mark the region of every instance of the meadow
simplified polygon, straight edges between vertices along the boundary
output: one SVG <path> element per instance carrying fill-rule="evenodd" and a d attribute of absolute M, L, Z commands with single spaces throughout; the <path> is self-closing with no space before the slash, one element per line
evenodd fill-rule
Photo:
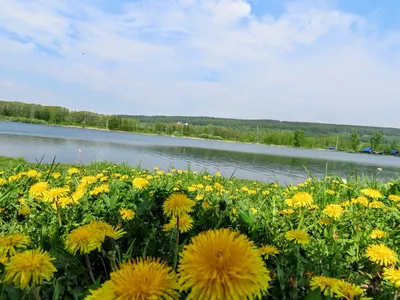
<path fill-rule="evenodd" d="M 0 277 L 0 299 L 262 299 L 397 299 L 400 280 L 399 260 L 400 190 L 399 181 L 384 182 L 373 179 L 340 178 L 333 176 L 317 179 L 311 176 L 297 186 L 285 186 L 223 177 L 219 174 L 172 169 L 166 172 L 157 169 L 147 170 L 108 163 L 98 163 L 86 166 L 31 165 L 20 160 L 0 161 Z"/>

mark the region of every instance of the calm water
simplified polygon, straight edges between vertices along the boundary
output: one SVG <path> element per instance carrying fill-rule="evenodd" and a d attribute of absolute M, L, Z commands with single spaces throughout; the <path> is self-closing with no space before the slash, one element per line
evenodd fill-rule
<path fill-rule="evenodd" d="M 44 162 L 51 162 L 55 156 L 57 162 L 64 163 L 75 163 L 79 161 L 85 164 L 95 161 L 108 160 L 117 163 L 125 162 L 133 166 L 139 165 L 144 168 L 151 168 L 155 166 L 165 170 L 169 168 L 185 169 L 189 167 L 193 170 L 201 171 L 206 170 L 212 173 L 219 171 L 225 176 L 230 176 L 234 173 L 235 177 L 246 178 L 270 182 L 277 181 L 282 184 L 299 182 L 308 176 L 305 167 L 316 176 L 324 176 L 328 164 L 328 172 L 337 174 L 343 177 L 353 173 L 370 175 L 376 172 L 377 166 L 383 169 L 379 176 L 385 178 L 395 178 L 400 170 L 400 158 L 394 157 L 359 154 L 352 154 L 332 151 L 299 149 L 202 140 L 158 136 L 93 130 L 7 122 L 0 121 L 0 155 L 15 157 L 22 157 L 31 162 L 44 158 Z"/>

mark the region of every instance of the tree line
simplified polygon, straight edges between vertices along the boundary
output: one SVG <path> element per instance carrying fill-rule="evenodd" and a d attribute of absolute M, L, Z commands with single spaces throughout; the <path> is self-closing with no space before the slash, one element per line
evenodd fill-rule
<path fill-rule="evenodd" d="M 106 115 L 85 111 L 71 111 L 64 107 L 56 106 L 48 106 L 18 102 L 0 101 L 0 117 L 7 120 L 20 122 L 63 125 L 98 128 L 121 131 L 158 134 L 164 135 L 193 137 L 220 140 L 228 140 L 241 142 L 300 147 L 307 148 L 321 148 L 326 149 L 332 146 L 341 150 L 350 151 L 358 151 L 368 146 L 376 150 L 383 150 L 388 153 L 397 148 L 400 141 L 400 130 L 393 128 L 379 128 L 375 127 L 293 122 L 283 122 L 271 120 L 246 120 L 219 118 L 203 117 L 138 116 L 116 115 Z"/>

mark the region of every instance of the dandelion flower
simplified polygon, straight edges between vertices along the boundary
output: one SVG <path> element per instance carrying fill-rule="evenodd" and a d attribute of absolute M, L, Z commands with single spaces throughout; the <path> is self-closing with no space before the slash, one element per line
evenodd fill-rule
<path fill-rule="evenodd" d="M 374 239 L 379 239 L 384 237 L 387 236 L 387 233 L 381 230 L 373 230 L 370 235 L 371 238 Z"/>
<path fill-rule="evenodd" d="M 354 202 L 362 205 L 365 207 L 368 207 L 369 206 L 369 202 L 368 198 L 367 198 L 363 196 L 359 196 L 358 198 L 354 200 Z"/>
<path fill-rule="evenodd" d="M 51 262 L 52 259 L 48 253 L 37 249 L 33 250 L 28 250 L 17 254 L 11 257 L 9 262 L 5 265 L 5 276 L 4 281 L 22 289 L 26 289 L 30 287 L 34 287 L 40 284 L 43 279 L 50 280 L 56 269 Z"/>
<path fill-rule="evenodd" d="M 180 295 L 178 291 L 179 287 L 176 276 L 171 267 L 157 259 L 151 258 L 140 259 L 123 264 L 118 271 L 111 273 L 110 285 L 109 289 L 111 289 L 115 296 L 113 299 L 121 300 L 128 299 L 179 299 Z"/>
<path fill-rule="evenodd" d="M 72 193 L 71 197 L 75 203 L 76 202 L 77 202 L 84 196 L 85 192 L 84 190 L 79 190 L 77 189 L 76 191 Z"/>
<path fill-rule="evenodd" d="M 361 287 L 351 283 L 345 282 L 341 280 L 338 280 L 336 287 L 334 289 L 336 296 L 340 296 L 338 298 L 350 299 L 354 300 L 356 296 L 361 296 L 364 292 L 364 291 Z"/>
<path fill-rule="evenodd" d="M 396 195 L 390 195 L 389 194 L 388 199 L 394 201 L 395 202 L 399 202 L 400 200 L 400 196 Z"/>
<path fill-rule="evenodd" d="M 190 231 L 193 227 L 193 219 L 188 215 L 184 215 L 180 217 L 179 218 L 179 230 L 182 234 L 183 233 Z M 164 226 L 164 231 L 169 231 L 176 226 L 177 222 L 177 220 L 176 218 L 172 218 L 170 222 Z"/>
<path fill-rule="evenodd" d="M 393 267 L 389 267 L 391 268 L 384 268 L 384 272 L 383 274 L 384 280 L 389 282 L 391 284 L 397 288 L 400 288 L 400 271 L 398 268 L 396 269 Z"/>
<path fill-rule="evenodd" d="M 269 286 L 270 277 L 258 250 L 250 240 L 245 235 L 224 228 L 217 230 L 211 230 L 204 232 L 193 238 L 191 244 L 187 245 L 182 253 L 178 268 L 180 277 L 179 281 L 183 290 L 190 290 L 187 299 L 241 299 L 252 298 L 257 295 L 260 299 L 262 294 L 266 292 Z"/>
<path fill-rule="evenodd" d="M 286 215 L 293 214 L 295 211 L 292 209 L 283 209 L 285 210 L 281 210 L 280 209 L 279 214 Z"/>
<path fill-rule="evenodd" d="M 90 291 L 91 293 L 92 294 L 88 296 L 84 299 L 87 300 L 113 300 L 115 299 L 115 295 L 112 289 L 112 282 L 109 280 L 100 285 L 102 286 L 96 290 Z"/>
<path fill-rule="evenodd" d="M 66 250 L 72 254 L 75 255 L 78 251 L 82 254 L 87 254 L 96 249 L 100 250 L 102 242 L 99 236 L 93 232 L 92 228 L 86 226 L 82 226 L 75 229 L 68 234 L 65 241 Z"/>
<path fill-rule="evenodd" d="M 259 249 L 259 253 L 260 251 L 261 255 L 265 255 L 266 260 L 270 255 L 274 255 L 279 253 L 278 249 L 274 246 L 270 245 L 265 245 L 260 248 Z"/>
<path fill-rule="evenodd" d="M 89 192 L 91 196 L 92 195 L 96 196 L 102 193 L 106 193 L 110 192 L 109 185 L 107 184 L 103 184 L 99 186 L 94 188 L 94 189 Z"/>
<path fill-rule="evenodd" d="M 378 209 L 386 207 L 385 206 L 385 204 L 383 202 L 379 201 L 373 201 L 369 203 L 369 208 L 374 208 Z"/>
<path fill-rule="evenodd" d="M 43 200 L 46 202 L 52 203 L 55 201 L 56 201 L 61 198 L 66 197 L 68 192 L 69 192 L 69 188 L 65 187 L 64 188 L 60 188 L 56 187 L 58 188 L 53 188 L 48 190 L 43 193 Z"/>
<path fill-rule="evenodd" d="M 383 198 L 383 197 L 380 191 L 375 189 L 370 188 L 366 188 L 366 189 L 361 190 L 361 193 L 366 196 L 373 199 L 378 199 Z"/>
<path fill-rule="evenodd" d="M 106 237 L 107 236 L 116 240 L 123 236 L 126 233 L 122 230 L 119 230 L 108 224 L 104 222 L 96 221 L 95 221 L 91 223 L 87 225 L 86 225 L 89 229 L 93 231 L 93 234 L 97 235 L 99 239 L 103 242 Z"/>
<path fill-rule="evenodd" d="M 302 230 L 296 229 L 295 230 L 291 230 L 289 231 L 285 234 L 285 238 L 290 241 L 294 241 L 294 243 L 301 244 L 307 244 L 309 241 L 309 237 L 308 233 Z"/>
<path fill-rule="evenodd" d="M 212 208 L 211 207 L 210 203 L 207 201 L 203 201 L 202 204 L 202 208 L 205 210 Z"/>
<path fill-rule="evenodd" d="M 19 209 L 18 214 L 19 215 L 25 216 L 30 214 L 31 213 L 31 209 L 26 205 L 22 205 Z"/>
<path fill-rule="evenodd" d="M 149 181 L 147 179 L 141 178 L 135 178 L 132 183 L 133 186 L 140 190 L 144 189 L 149 185 Z"/>
<path fill-rule="evenodd" d="M 30 187 L 29 191 L 29 195 L 36 198 L 40 198 L 43 194 L 43 193 L 49 189 L 49 187 L 50 187 L 48 182 L 38 182 Z"/>
<path fill-rule="evenodd" d="M 66 172 L 70 175 L 76 174 L 80 172 L 79 169 L 78 169 L 74 167 L 70 168 L 67 170 L 68 171 Z"/>
<path fill-rule="evenodd" d="M 339 280 L 335 278 L 331 278 L 323 276 L 314 276 L 311 280 L 310 284 L 311 288 L 311 290 L 315 290 L 319 288 L 320 288 L 321 293 L 322 291 L 325 296 L 333 296 L 333 290 L 337 288 L 337 285 Z"/>
<path fill-rule="evenodd" d="M 291 198 L 292 200 L 292 206 L 295 207 L 308 207 L 312 205 L 313 204 L 313 200 L 312 195 L 306 192 L 298 192 Z"/>
<path fill-rule="evenodd" d="M 0 256 L 0 263 L 4 265 L 8 263 L 9 259 L 8 257 Z"/>
<path fill-rule="evenodd" d="M 130 220 L 134 218 L 135 216 L 135 212 L 133 210 L 129 209 L 121 209 L 120 212 L 121 216 L 123 220 Z"/>
<path fill-rule="evenodd" d="M 16 254 L 17 253 L 16 249 L 24 249 L 29 245 L 31 241 L 30 237 L 22 234 L 16 233 L 18 234 L 13 234 L 5 235 L 0 237 L 0 256 L 7 256 L 7 255 L 11 256 Z"/>
<path fill-rule="evenodd" d="M 189 199 L 186 195 L 178 193 L 174 193 L 164 202 L 163 207 L 164 213 L 166 216 L 177 217 L 185 215 L 188 213 L 192 211 L 192 207 L 196 204 L 193 200 Z"/>
<path fill-rule="evenodd" d="M 330 204 L 329 206 L 328 204 L 322 212 L 328 216 L 335 219 L 339 219 L 343 215 L 344 211 L 341 205 L 335 204 Z"/>
<path fill-rule="evenodd" d="M 369 260 L 382 266 L 386 266 L 395 264 L 398 260 L 396 253 L 394 251 L 383 244 L 380 244 L 376 245 L 369 245 L 367 249 L 366 250 L 366 255 L 369 259 Z"/>
<path fill-rule="evenodd" d="M 81 180 L 81 184 L 86 185 L 93 184 L 97 182 L 97 177 L 93 176 L 83 176 Z"/>

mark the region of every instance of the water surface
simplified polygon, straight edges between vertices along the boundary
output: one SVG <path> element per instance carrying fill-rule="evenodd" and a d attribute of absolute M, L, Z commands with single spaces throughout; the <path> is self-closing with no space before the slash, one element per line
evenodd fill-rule
<path fill-rule="evenodd" d="M 165 170 L 169 168 L 185 169 L 189 167 L 193 170 L 201 171 L 206 170 L 213 173 L 219 171 L 225 176 L 232 176 L 269 182 L 276 181 L 282 184 L 301 182 L 308 175 L 304 167 L 316 176 L 324 176 L 327 166 L 329 172 L 345 177 L 350 174 L 363 174 L 370 175 L 376 173 L 377 166 L 384 170 L 378 175 L 383 178 L 394 178 L 400 170 L 400 158 L 396 157 L 348 153 L 323 150 L 314 150 L 225 142 L 149 135 L 41 125 L 5 122 L 0 121 L 0 155 L 15 157 L 23 157 L 31 163 L 42 159 L 46 162 L 51 162 L 55 156 L 57 162 L 64 163 L 74 163 L 79 162 L 87 164 L 93 161 L 100 161 L 107 160 L 117 163 L 125 162 L 133 166 L 140 165 L 145 168 L 151 168 L 155 166 Z"/>

